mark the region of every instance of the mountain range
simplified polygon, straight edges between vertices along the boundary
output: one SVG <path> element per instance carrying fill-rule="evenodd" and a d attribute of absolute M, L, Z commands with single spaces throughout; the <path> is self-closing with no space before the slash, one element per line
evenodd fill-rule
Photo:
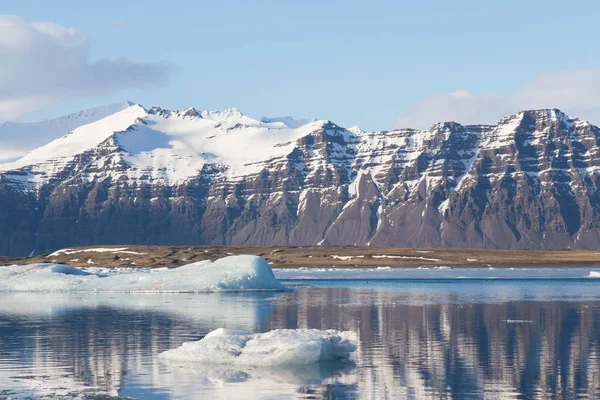
<path fill-rule="evenodd" d="M 79 112 L 49 122 L 0 124 L 0 255 L 24 255 L 46 253 L 69 246 L 105 244 L 232 245 L 280 246 L 334 245 L 532 249 L 600 249 L 600 128 L 554 109 L 526 110 L 504 118 L 495 125 L 462 125 L 456 122 L 437 123 L 428 130 L 403 129 L 367 133 L 357 127 L 345 128 L 327 120 L 297 120 L 290 117 L 253 119 L 234 108 L 223 111 L 149 109 L 129 102 Z"/>

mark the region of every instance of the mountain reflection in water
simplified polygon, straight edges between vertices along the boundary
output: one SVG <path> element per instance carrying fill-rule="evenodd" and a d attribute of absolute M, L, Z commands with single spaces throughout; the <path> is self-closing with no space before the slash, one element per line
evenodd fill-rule
<path fill-rule="evenodd" d="M 567 282 L 557 281 L 463 282 L 457 283 L 399 282 L 380 287 L 375 283 L 353 287 L 299 287 L 288 293 L 142 295 L 81 293 L 75 294 L 0 294 L 0 396 L 46 396 L 50 398 L 88 392 L 156 399 L 187 398 L 336 398 L 347 399 L 416 398 L 543 398 L 547 397 L 600 398 L 600 286 L 592 281 Z M 155 355 L 187 341 L 197 340 L 218 327 L 263 331 L 280 328 L 307 328 L 353 330 L 359 332 L 360 342 L 352 362 L 323 364 L 294 368 L 259 368 L 210 365 L 171 366 L 160 362 Z M 527 300 L 505 295 L 516 290 L 529 293 Z"/>

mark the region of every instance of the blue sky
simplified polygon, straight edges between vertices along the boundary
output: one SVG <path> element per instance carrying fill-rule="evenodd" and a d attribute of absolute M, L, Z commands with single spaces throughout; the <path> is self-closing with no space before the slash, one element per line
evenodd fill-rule
<path fill-rule="evenodd" d="M 345 126 L 357 124 L 364 129 L 389 129 L 400 124 L 425 126 L 438 120 L 455 119 L 465 123 L 489 122 L 522 108 L 560 107 L 573 114 L 600 122 L 600 106 L 594 96 L 600 86 L 600 57 L 597 22 L 600 15 L 600 1 L 510 1 L 494 2 L 470 1 L 226 1 L 99 1 L 3 1 L 2 13 L 19 17 L 23 22 L 53 22 L 86 35 L 89 61 L 125 57 L 134 63 L 153 65 L 158 62 L 166 71 L 150 70 L 146 82 L 128 86 L 129 75 L 106 91 L 90 84 L 53 99 L 49 89 L 39 107 L 30 107 L 14 114 L 15 118 L 33 120 L 53 116 L 96 105 L 126 100 L 136 101 L 148 107 L 158 105 L 168 108 L 224 109 L 233 106 L 253 117 L 286 115 L 325 118 Z M 552 78 L 560 78 L 563 86 L 557 91 Z M 92 70 L 88 79 L 97 80 Z M 50 57 L 43 62 L 53 64 Z M 118 68 L 109 73 L 119 74 Z"/>

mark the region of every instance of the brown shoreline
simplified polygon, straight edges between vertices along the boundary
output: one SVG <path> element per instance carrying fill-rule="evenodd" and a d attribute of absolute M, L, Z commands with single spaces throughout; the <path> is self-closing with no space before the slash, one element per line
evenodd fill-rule
<path fill-rule="evenodd" d="M 131 267 L 175 267 L 202 260 L 213 260 L 230 255 L 249 254 L 262 256 L 275 268 L 287 268 L 308 267 L 320 268 L 333 266 L 347 268 L 391 267 L 414 268 L 422 266 L 483 267 L 558 267 L 562 266 L 577 267 L 600 266 L 600 251 L 564 250 L 503 250 L 426 248 L 428 249 L 342 246 L 281 247 L 206 246 L 173 246 L 99 245 L 96 246 L 75 247 L 48 255 L 42 255 L 31 258 L 20 258 L 0 257 L 0 265 L 16 264 L 20 265 L 45 262 L 53 262 L 76 266 Z M 90 251 L 90 249 L 112 249 L 109 251 Z"/>

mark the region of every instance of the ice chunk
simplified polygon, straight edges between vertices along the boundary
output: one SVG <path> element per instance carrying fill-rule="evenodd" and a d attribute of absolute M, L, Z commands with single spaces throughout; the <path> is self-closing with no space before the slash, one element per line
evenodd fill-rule
<path fill-rule="evenodd" d="M 589 276 L 590 277 L 596 278 L 600 278 L 600 272 L 598 271 L 590 271 Z"/>
<path fill-rule="evenodd" d="M 92 275 L 92 274 L 82 269 L 60 264 L 56 264 L 49 267 L 49 270 L 54 273 L 62 274 L 67 275 L 72 275 L 87 276 Z"/>
<path fill-rule="evenodd" d="M 356 333 L 346 331 L 306 329 L 279 329 L 257 334 L 239 330 L 218 329 L 209 333 L 200 341 L 184 343 L 181 347 L 161 353 L 159 357 L 164 360 L 182 362 L 262 366 L 303 365 L 326 361 L 348 358 L 350 353 L 354 352 L 358 341 Z"/>
<path fill-rule="evenodd" d="M 85 291 L 108 292 L 198 292 L 256 290 L 285 290 L 284 286 L 276 279 L 269 265 L 263 258 L 257 256 L 243 255 L 222 258 L 214 262 L 204 261 L 186 265 L 175 269 L 159 270 L 145 269 L 141 270 L 131 269 L 121 269 L 77 268 L 59 264 L 37 264 L 25 266 L 0 267 L 0 291 Z"/>

